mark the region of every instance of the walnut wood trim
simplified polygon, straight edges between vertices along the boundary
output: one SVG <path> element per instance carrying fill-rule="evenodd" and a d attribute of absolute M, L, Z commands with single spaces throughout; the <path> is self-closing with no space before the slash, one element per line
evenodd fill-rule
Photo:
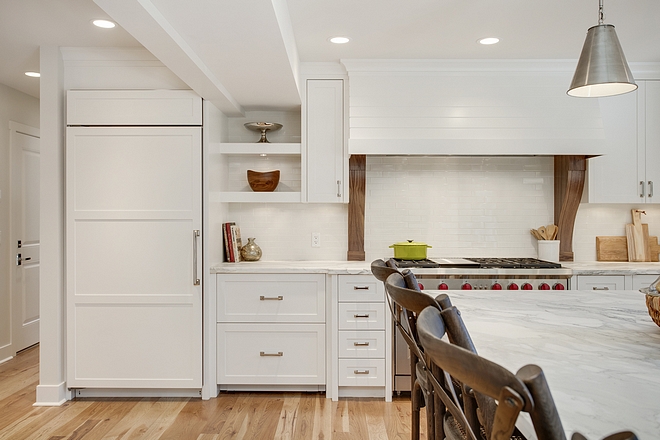
<path fill-rule="evenodd" d="M 586 156 L 555 156 L 554 161 L 554 219 L 555 223 L 558 227 L 558 234 L 557 239 L 560 240 L 560 261 L 574 261 L 574 256 L 572 249 L 572 245 L 574 226 L 576 217 L 584 187 L 586 172 Z"/>
<path fill-rule="evenodd" d="M 349 160 L 349 193 L 348 216 L 348 244 L 347 261 L 365 261 L 364 240 L 366 181 L 366 155 L 352 155 Z"/>

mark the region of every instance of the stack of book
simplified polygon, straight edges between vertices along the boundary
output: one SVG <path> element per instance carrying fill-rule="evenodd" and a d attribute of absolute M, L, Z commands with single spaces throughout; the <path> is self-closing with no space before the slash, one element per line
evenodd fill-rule
<path fill-rule="evenodd" d="M 235 224 L 235 222 L 222 223 L 223 229 L 223 234 L 225 249 L 225 262 L 237 262 L 241 261 L 240 250 L 242 246 L 242 242 L 240 232 L 240 227 Z"/>

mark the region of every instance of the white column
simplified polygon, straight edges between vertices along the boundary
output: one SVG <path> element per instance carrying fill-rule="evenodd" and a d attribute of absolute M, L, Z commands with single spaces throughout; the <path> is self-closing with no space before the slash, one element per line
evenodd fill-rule
<path fill-rule="evenodd" d="M 65 339 L 65 282 L 64 261 L 65 249 L 64 218 L 65 198 L 64 185 L 65 179 L 64 156 L 64 70 L 62 56 L 58 46 L 40 46 L 40 107 L 41 153 L 40 187 L 41 195 L 40 209 L 41 257 L 40 290 L 40 382 L 37 388 L 35 406 L 50 406 L 60 405 L 72 397 L 66 386 Z"/>

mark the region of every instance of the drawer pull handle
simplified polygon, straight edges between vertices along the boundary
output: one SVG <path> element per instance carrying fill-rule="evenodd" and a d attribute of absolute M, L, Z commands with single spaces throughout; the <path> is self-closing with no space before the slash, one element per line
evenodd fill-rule
<path fill-rule="evenodd" d="M 371 316 L 368 314 L 354 314 L 354 318 L 368 318 Z"/>
<path fill-rule="evenodd" d="M 261 301 L 272 300 L 276 300 L 280 301 L 283 300 L 283 296 L 271 297 L 267 297 L 262 295 L 261 297 L 260 295 L 260 299 Z"/>
<path fill-rule="evenodd" d="M 597 290 L 608 291 L 609 289 L 609 287 L 593 287 L 593 290 Z"/>
<path fill-rule="evenodd" d="M 371 344 L 368 342 L 354 342 L 354 346 L 368 346 Z"/>
<path fill-rule="evenodd" d="M 354 290 L 370 290 L 370 287 L 368 286 L 353 286 Z"/>
<path fill-rule="evenodd" d="M 283 356 L 283 352 L 271 353 L 267 353 L 262 351 L 261 353 L 260 351 L 260 356 L 262 357 L 266 357 L 270 356 L 279 357 Z"/>
<path fill-rule="evenodd" d="M 354 370 L 354 374 L 357 375 L 361 375 L 370 374 L 370 370 Z"/>

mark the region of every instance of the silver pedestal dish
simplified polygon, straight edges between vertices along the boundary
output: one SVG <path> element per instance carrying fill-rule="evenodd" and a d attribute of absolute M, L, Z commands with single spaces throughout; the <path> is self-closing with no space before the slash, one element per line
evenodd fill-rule
<path fill-rule="evenodd" d="M 249 123 L 245 123 L 244 126 L 252 131 L 256 131 L 261 133 L 261 139 L 256 143 L 270 143 L 265 136 L 268 131 L 275 131 L 280 129 L 284 126 L 278 123 L 262 122 L 251 122 Z"/>

